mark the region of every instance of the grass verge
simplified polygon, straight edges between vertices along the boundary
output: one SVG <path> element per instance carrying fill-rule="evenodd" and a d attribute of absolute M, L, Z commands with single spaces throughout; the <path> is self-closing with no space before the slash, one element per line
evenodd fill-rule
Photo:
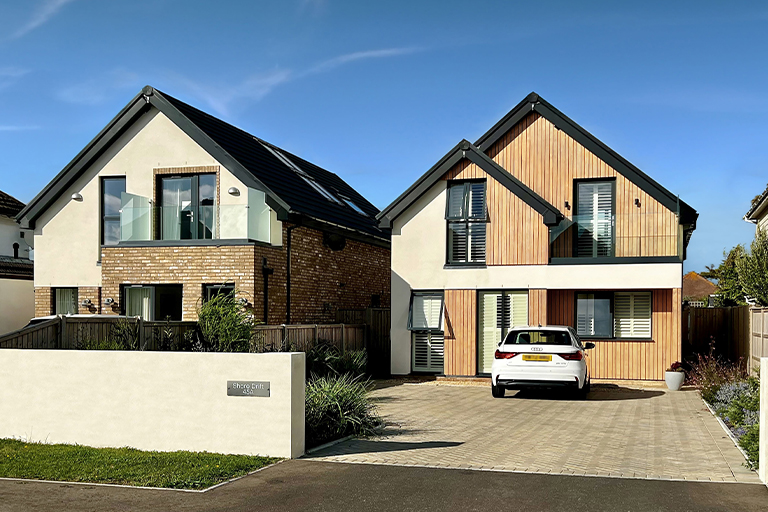
<path fill-rule="evenodd" d="M 0 477 L 96 483 L 104 483 L 178 489 L 203 489 L 256 470 L 278 461 L 280 459 L 256 456 L 218 454 L 205 452 L 163 452 L 143 451 L 131 448 L 95 448 L 77 445 L 30 443 L 9 439 L 0 439 Z"/>

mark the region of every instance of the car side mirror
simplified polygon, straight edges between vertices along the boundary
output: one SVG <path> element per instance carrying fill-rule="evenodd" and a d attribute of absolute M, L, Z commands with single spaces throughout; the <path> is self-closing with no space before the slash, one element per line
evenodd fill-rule
<path fill-rule="evenodd" d="M 594 349 L 595 348 L 595 344 L 591 342 L 588 342 L 584 344 L 584 348 L 588 350 L 590 349 Z"/>

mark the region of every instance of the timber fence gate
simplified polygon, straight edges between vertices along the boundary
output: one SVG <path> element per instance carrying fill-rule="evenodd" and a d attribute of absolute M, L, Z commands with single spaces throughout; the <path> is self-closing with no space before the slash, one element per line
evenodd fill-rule
<path fill-rule="evenodd" d="M 337 321 L 365 324 L 367 331 L 367 339 L 368 371 L 372 376 L 380 378 L 391 376 L 391 342 L 390 338 L 391 312 L 390 308 L 367 308 L 361 309 L 337 310 Z"/>
<path fill-rule="evenodd" d="M 698 354 L 708 354 L 710 350 L 710 343 L 714 341 L 714 354 L 735 362 L 741 360 L 748 361 L 750 354 L 749 334 L 750 330 L 750 306 L 739 306 L 737 307 L 707 308 L 683 308 L 682 329 L 683 355 L 688 357 Z"/>

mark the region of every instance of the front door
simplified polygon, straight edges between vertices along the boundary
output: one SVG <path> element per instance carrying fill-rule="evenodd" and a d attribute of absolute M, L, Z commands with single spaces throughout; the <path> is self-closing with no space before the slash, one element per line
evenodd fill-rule
<path fill-rule="evenodd" d="M 479 313 L 478 352 L 478 374 L 490 374 L 495 351 L 503 338 L 511 327 L 528 325 L 528 291 L 491 291 L 479 293 Z"/>

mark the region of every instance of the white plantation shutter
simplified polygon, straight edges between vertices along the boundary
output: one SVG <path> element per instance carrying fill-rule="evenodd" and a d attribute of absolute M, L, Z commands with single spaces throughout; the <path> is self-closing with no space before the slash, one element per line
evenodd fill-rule
<path fill-rule="evenodd" d="M 631 293 L 617 292 L 614 297 L 614 335 L 618 338 L 651 338 L 651 294 L 647 292 Z"/>
<path fill-rule="evenodd" d="M 586 182 L 578 184 L 577 221 L 578 225 L 577 244 L 577 254 L 581 257 L 613 256 L 613 184 L 609 182 Z"/>
<path fill-rule="evenodd" d="M 414 371 L 442 372 L 444 361 L 444 337 L 442 332 L 430 332 L 421 331 L 417 332 L 413 332 L 413 338 L 412 347 L 413 351 L 412 358 Z"/>
<path fill-rule="evenodd" d="M 577 334 L 582 335 L 594 335 L 595 314 L 594 303 L 594 294 L 577 294 Z"/>
<path fill-rule="evenodd" d="M 523 291 L 524 292 L 510 292 L 507 296 L 510 300 L 511 306 L 510 327 L 524 326 L 528 324 L 528 293 Z"/>
<path fill-rule="evenodd" d="M 411 330 L 442 330 L 442 325 L 443 297 L 441 294 L 416 294 L 412 296 L 410 327 Z"/>
<path fill-rule="evenodd" d="M 494 353 L 503 338 L 511 327 L 527 325 L 528 321 L 528 294 L 526 290 L 517 292 L 481 292 L 479 297 L 480 309 L 479 319 L 480 325 L 479 329 L 478 350 L 479 355 L 478 366 L 479 373 L 490 373 L 493 361 Z"/>

